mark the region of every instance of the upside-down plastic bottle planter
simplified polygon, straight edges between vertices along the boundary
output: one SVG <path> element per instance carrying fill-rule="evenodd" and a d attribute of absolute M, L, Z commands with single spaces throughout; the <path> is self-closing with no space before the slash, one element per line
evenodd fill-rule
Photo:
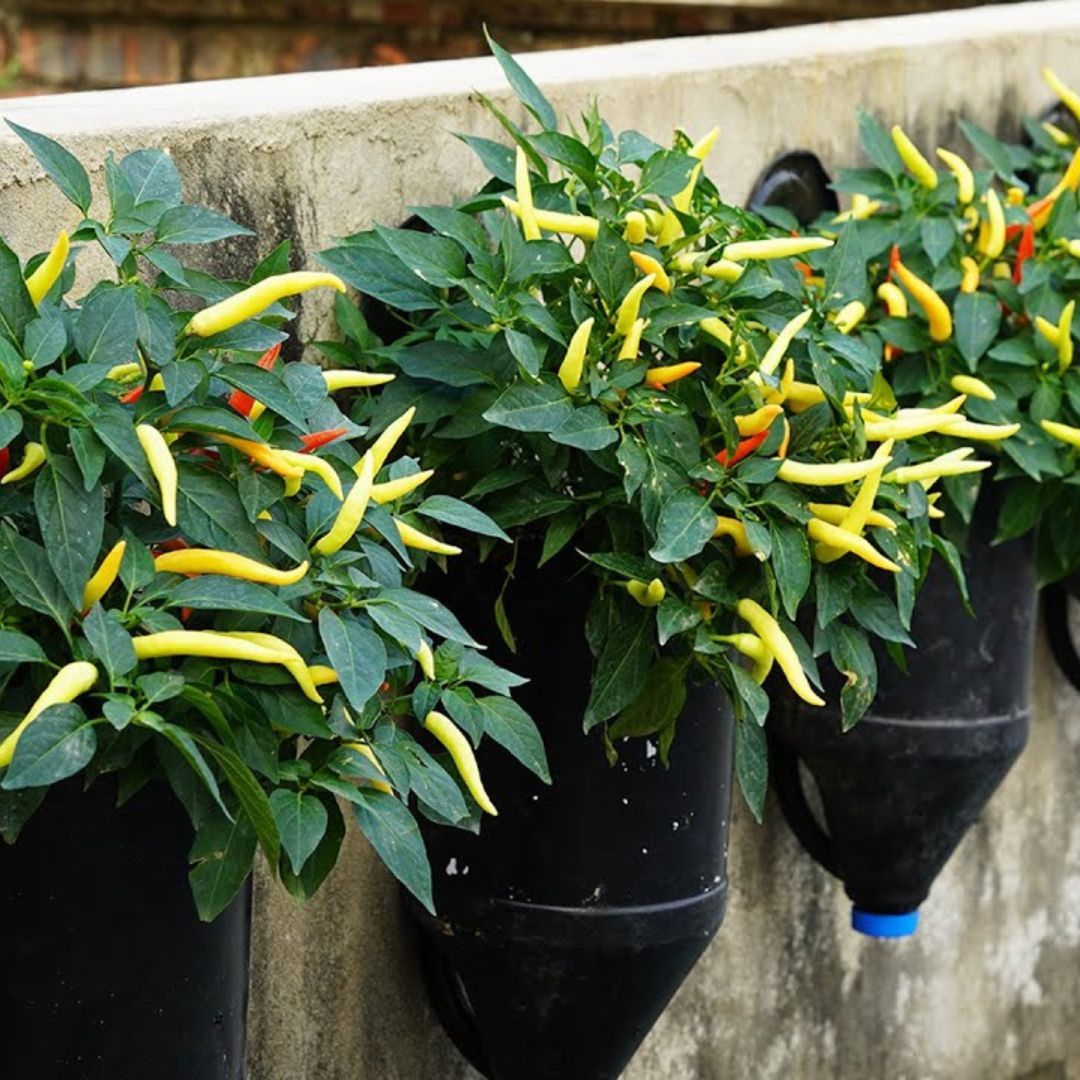
<path fill-rule="evenodd" d="M 841 733 L 838 717 L 799 707 L 780 711 L 768 721 L 774 778 L 783 813 L 803 845 L 822 866 L 841 879 L 854 904 L 853 927 L 874 936 L 899 937 L 915 931 L 919 909 L 936 877 L 1021 752 L 1027 740 L 1030 710 L 1030 682 L 1036 606 L 1033 567 L 1025 540 L 991 546 L 998 505 L 995 488 L 986 483 L 972 522 L 967 577 L 975 619 L 967 615 L 949 570 L 936 558 L 917 605 L 911 633 L 919 648 L 907 651 L 909 675 L 905 677 L 880 650 L 878 694 L 867 715 L 849 732 Z M 804 791 L 800 763 L 808 770 L 818 790 L 824 822 L 819 824 Z"/>
<path fill-rule="evenodd" d="M 519 650 L 515 657 L 492 647 L 493 658 L 531 678 L 514 696 L 531 713 L 543 733 L 554 785 L 522 778 L 522 770 L 497 748 L 480 756 L 485 782 L 500 814 L 484 820 L 480 836 L 451 829 L 429 830 L 428 843 L 436 881 L 434 918 L 411 903 L 421 934 L 425 975 L 439 1017 L 462 1052 L 486 1077 L 501 1080 L 615 1080 L 720 926 L 726 902 L 725 867 L 732 779 L 732 719 L 722 692 L 710 687 L 689 690 L 666 770 L 650 739 L 620 740 L 618 764 L 609 766 L 599 734 L 581 732 L 591 670 L 583 623 L 594 582 L 587 572 L 567 581 L 581 563 L 561 556 L 540 571 L 518 570 L 505 598 Z M 467 586 L 470 603 L 453 598 L 475 632 L 488 642 L 498 641 L 491 614 L 503 577 L 482 567 L 465 570 L 458 561 L 453 578 Z M 531 565 L 525 552 L 517 565 Z"/>
<path fill-rule="evenodd" d="M 83 792 L 81 778 L 56 786 L 25 827 L 14 848 L 0 845 L 0 1059 L 2 1076 L 18 1080 L 235 1080 L 242 1078 L 247 993 L 250 898 L 247 889 L 211 925 L 199 922 L 185 875 L 192 831 L 179 801 L 161 784 L 150 785 L 117 811 L 115 783 L 106 776 Z"/>

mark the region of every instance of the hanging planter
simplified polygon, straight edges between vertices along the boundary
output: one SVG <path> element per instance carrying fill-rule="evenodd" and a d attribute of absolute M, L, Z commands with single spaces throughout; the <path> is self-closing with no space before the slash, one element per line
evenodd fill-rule
<path fill-rule="evenodd" d="M 0 1009 L 5 1025 L 3 1057 L 6 1075 L 44 1080 L 114 1080 L 146 1076 L 159 1080 L 241 1080 L 243 1069 L 248 976 L 250 889 L 246 887 L 212 924 L 199 920 L 185 877 L 192 830 L 182 807 L 163 784 L 151 784 L 117 811 L 115 782 L 101 777 L 84 792 L 78 779 L 58 785 L 28 824 L 15 847 L 0 846 L 0 924 L 6 928 L 0 940 Z"/>
<path fill-rule="evenodd" d="M 654 741 L 618 740 L 618 763 L 609 765 L 600 736 L 583 734 L 581 720 L 588 696 L 590 660 L 584 637 L 585 616 L 595 580 L 585 572 L 567 583 L 576 559 L 560 558 L 538 571 L 516 573 L 505 603 L 518 645 L 517 656 L 492 654 L 531 679 L 514 696 L 535 717 L 544 735 L 554 783 L 548 787 L 532 776 L 523 783 L 509 756 L 497 751 L 480 756 L 486 784 L 498 803 L 499 817 L 486 820 L 479 836 L 461 830 L 429 829 L 428 846 L 435 874 L 436 918 L 411 902 L 420 933 L 425 976 L 439 1017 L 467 1059 L 492 1080 L 548 1080 L 571 1076 L 617 1078 L 717 930 L 724 915 L 727 887 L 725 868 L 732 784 L 733 724 L 725 696 L 717 686 L 689 689 L 666 768 Z M 467 574 L 459 562 L 454 579 L 468 585 L 474 623 L 494 641 L 491 611 L 502 584 L 502 571 L 479 566 Z"/>
<path fill-rule="evenodd" d="M 842 880 L 853 903 L 853 928 L 873 936 L 894 937 L 912 934 L 932 883 L 1026 744 L 1031 709 L 1030 690 L 1036 604 L 1034 573 L 1028 541 L 990 545 L 998 512 L 997 488 L 987 485 L 977 504 L 971 530 L 967 578 L 975 619 L 965 611 L 955 580 L 940 560 L 933 564 L 913 620 L 912 635 L 920 647 L 907 651 L 907 677 L 880 650 L 878 694 L 869 712 L 852 730 L 842 733 L 838 716 L 826 721 L 799 708 L 778 711 L 769 728 L 774 776 L 783 814 L 806 849 L 827 870 Z M 815 782 L 825 822 L 820 824 L 804 791 L 801 764 Z"/>

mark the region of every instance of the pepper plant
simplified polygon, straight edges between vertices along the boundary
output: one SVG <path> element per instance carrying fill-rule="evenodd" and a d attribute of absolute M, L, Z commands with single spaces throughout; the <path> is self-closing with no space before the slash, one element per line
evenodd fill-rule
<path fill-rule="evenodd" d="M 399 454 L 375 483 L 411 416 L 407 409 L 375 439 L 338 408 L 335 390 L 366 397 L 389 376 L 279 360 L 292 310 L 281 301 L 313 287 L 345 288 L 333 274 L 288 273 L 289 246 L 276 247 L 245 280 L 222 280 L 180 261 L 191 248 L 249 232 L 218 212 L 182 202 L 180 178 L 167 152 L 147 149 L 105 160 L 106 206 L 95 216 L 88 173 L 53 140 L 11 124 L 79 214 L 71 236 L 25 264 L 0 240 L 0 833 L 12 843 L 54 784 L 115 774 L 121 803 L 152 781 L 167 780 L 186 808 L 195 830 L 190 881 L 200 916 L 210 920 L 228 904 L 248 875 L 258 846 L 289 892 L 302 899 L 314 893 L 335 863 L 345 830 L 343 806 L 404 885 L 430 908 L 431 876 L 413 811 L 447 824 L 476 829 L 481 810 L 496 812 L 477 772 L 470 739 L 435 706 L 446 688 L 472 687 L 476 709 L 461 725 L 474 742 L 488 735 L 546 779 L 545 755 L 534 724 L 507 696 L 521 679 L 491 662 L 450 610 L 411 587 L 422 563 L 457 549 L 426 532 L 425 521 L 506 539 L 485 514 L 447 496 L 418 505 L 419 462 Z M 99 245 L 115 266 L 115 279 L 80 282 L 83 294 L 73 299 L 76 257 L 82 245 Z"/>
<path fill-rule="evenodd" d="M 514 539 L 516 549 L 491 551 L 512 590 L 515 558 L 547 560 L 568 549 L 596 576 L 595 599 L 583 636 L 596 659 L 583 727 L 602 731 L 611 752 L 622 735 L 658 735 L 662 754 L 670 747 L 687 677 L 721 681 L 737 712 L 737 771 L 751 809 L 761 815 L 767 772 L 763 731 L 770 696 L 760 685 L 775 665 L 802 699 L 823 705 L 815 655 L 826 651 L 845 677 L 840 695 L 845 725 L 854 723 L 874 698 L 877 675 L 871 640 L 910 643 L 908 629 L 920 568 L 933 545 L 926 500 L 890 469 L 898 421 L 851 422 L 852 402 L 893 401 L 872 349 L 823 317 L 822 299 L 807 296 L 800 259 L 821 260 L 826 294 L 866 286 L 866 264 L 831 239 L 777 237 L 762 218 L 725 203 L 702 167 L 716 133 L 694 142 L 680 131 L 667 147 L 635 131 L 613 133 L 593 105 L 570 130 L 561 130 L 553 107 L 516 61 L 491 43 L 534 131 L 484 100 L 509 142 L 462 135 L 492 175 L 479 192 L 453 206 L 414 207 L 417 229 L 377 227 L 341 239 L 321 260 L 363 295 L 357 307 L 338 300 L 341 326 L 364 366 L 398 376 L 379 399 L 359 404 L 353 417 L 379 431 L 409 402 L 417 408 L 411 446 L 437 469 L 430 488 L 474 501 Z M 815 609 L 813 645 L 795 624 Z M 514 632 L 502 607 L 496 613 L 511 649 Z"/>
<path fill-rule="evenodd" d="M 993 463 L 995 480 L 1003 483 L 997 541 L 1012 539 L 1035 529 L 1038 577 L 1042 583 L 1057 579 L 1080 565 L 1080 542 L 1070 494 L 1076 487 L 1075 447 L 1080 441 L 1080 375 L 1073 366 L 1076 285 L 1080 278 L 1077 205 L 1080 155 L 1061 156 L 1061 132 L 1027 124 L 1034 147 L 1008 146 L 974 124 L 960 120 L 961 131 L 986 168 L 972 169 L 960 154 L 942 147 L 936 153 L 948 171 L 937 170 L 897 126 L 888 134 L 874 119 L 862 114 L 858 120 L 869 167 L 840 170 L 836 188 L 852 196 L 849 210 L 816 223 L 819 233 L 837 237 L 870 272 L 866 281 L 825 303 L 851 303 L 857 335 L 878 357 L 900 403 L 910 411 L 938 410 L 943 419 L 908 450 L 936 456 L 939 467 L 921 478 L 927 491 L 939 480 L 960 540 L 983 482 L 982 469 Z M 955 442 L 982 444 L 991 462 L 976 463 Z"/>

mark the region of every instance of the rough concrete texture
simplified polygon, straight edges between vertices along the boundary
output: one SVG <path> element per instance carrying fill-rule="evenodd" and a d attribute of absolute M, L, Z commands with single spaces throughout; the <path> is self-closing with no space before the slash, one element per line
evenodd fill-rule
<path fill-rule="evenodd" d="M 732 903 L 721 934 L 639 1052 L 626 1080 L 767 1080 L 774 1077 L 912 1080 L 1080 1077 L 1080 834 L 1071 829 L 1080 795 L 1080 700 L 1057 675 L 1041 645 L 1036 682 L 1037 714 L 1030 747 L 934 889 L 917 939 L 904 943 L 870 942 L 850 933 L 842 892 L 796 846 L 773 807 L 762 829 L 738 811 L 731 859 Z M 855 104 L 906 126 L 920 142 L 965 148 L 955 125 L 959 115 L 1015 136 L 1018 116 L 1049 103 L 1038 72 L 1044 62 L 1080 83 L 1080 4 L 1063 2 L 1010 5 L 958 13 L 536 55 L 527 64 L 564 113 L 576 114 L 594 92 L 614 127 L 634 126 L 662 140 L 675 122 L 696 133 L 720 123 L 725 134 L 710 168 L 732 200 L 744 198 L 759 170 L 780 152 L 799 147 L 817 152 L 827 167 L 856 158 Z M 169 146 L 187 179 L 189 195 L 234 214 L 263 238 L 233 242 L 213 256 L 219 269 L 233 258 L 242 273 L 281 236 L 293 239 L 299 267 L 336 234 L 406 217 L 406 207 L 466 194 L 481 173 L 453 131 L 497 132 L 470 91 L 481 88 L 519 118 L 492 61 L 457 61 L 415 67 L 306 75 L 6 102 L 4 112 L 21 123 L 54 134 L 89 162 L 146 144 Z M 280 892 L 258 884 L 251 1003 L 250 1080 L 463 1080 L 470 1076 L 434 1022 L 418 978 L 414 948 L 393 887 L 372 854 L 355 837 L 332 885 L 302 913 Z M 0 231 L 24 256 L 43 247 L 77 215 L 41 178 L 41 171 L 12 137 L 0 134 Z M 298 333 L 308 341 L 325 321 L 325 308 L 306 302 Z"/>

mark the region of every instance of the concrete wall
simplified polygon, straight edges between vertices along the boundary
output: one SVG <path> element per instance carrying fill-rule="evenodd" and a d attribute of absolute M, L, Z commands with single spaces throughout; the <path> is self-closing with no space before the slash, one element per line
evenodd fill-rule
<path fill-rule="evenodd" d="M 730 869 L 734 892 L 727 920 L 715 943 L 641 1049 L 627 1080 L 887 1079 L 1080 1078 L 1080 833 L 1071 829 L 1080 798 L 1080 701 L 1056 674 L 1040 642 L 1036 686 L 1037 714 L 1030 747 L 934 889 L 917 939 L 893 945 L 859 939 L 846 928 L 848 908 L 839 888 L 800 852 L 773 806 L 760 829 L 738 808 Z M 575 113 L 595 92 L 614 127 L 634 125 L 661 139 L 676 122 L 697 133 L 720 122 L 725 135 L 711 167 L 731 199 L 743 199 L 759 169 L 779 152 L 798 146 L 816 151 L 827 165 L 855 156 L 854 104 L 906 125 L 921 142 L 963 145 L 954 128 L 957 114 L 1014 135 L 1017 115 L 1048 103 L 1038 66 L 1048 62 L 1080 84 L 1080 5 L 1062 2 L 996 7 L 962 13 L 536 55 L 528 63 L 563 112 Z M 493 129 L 470 90 L 490 92 L 516 115 L 493 62 L 461 62 L 8 102 L 7 116 L 62 138 L 86 160 L 150 143 L 171 147 L 194 194 L 233 213 L 267 239 L 291 236 L 302 255 L 373 221 L 399 221 L 407 206 L 465 193 L 479 174 L 453 131 Z M 304 911 L 259 882 L 252 987 L 250 1080 L 465 1080 L 469 1075 L 431 1018 L 394 888 L 372 855 L 355 837 L 332 885 Z M 74 215 L 13 138 L 0 134 L 0 230 L 21 252 L 40 250 Z M 254 243 L 238 242 L 229 251 L 246 269 L 257 256 Z M 308 306 L 300 330 L 310 338 L 323 316 Z"/>

